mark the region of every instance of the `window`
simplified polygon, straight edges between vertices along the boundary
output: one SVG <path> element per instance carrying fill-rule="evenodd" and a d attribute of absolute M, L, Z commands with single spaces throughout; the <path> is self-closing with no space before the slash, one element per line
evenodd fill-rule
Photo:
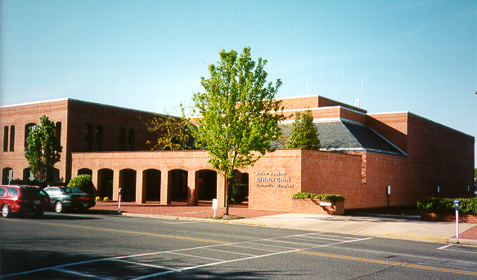
<path fill-rule="evenodd" d="M 85 128 L 84 149 L 86 151 L 92 151 L 92 125 L 90 124 L 86 124 Z"/>
<path fill-rule="evenodd" d="M 62 126 L 61 122 L 57 122 L 56 125 L 56 129 L 55 133 L 60 142 L 61 145 L 61 132 Z"/>
<path fill-rule="evenodd" d="M 26 125 L 25 124 L 25 129 L 24 142 L 24 146 L 27 147 L 27 139 L 31 131 L 36 125 L 35 123 L 30 123 Z"/>
<path fill-rule="evenodd" d="M 2 187 L 0 187 L 0 196 L 5 196 L 6 192 L 6 189 Z"/>
<path fill-rule="evenodd" d="M 13 197 L 18 196 L 19 194 L 19 190 L 15 188 L 8 188 L 8 194 Z"/>
<path fill-rule="evenodd" d="M 13 124 L 10 128 L 10 151 L 14 151 L 15 139 L 15 127 Z"/>
<path fill-rule="evenodd" d="M 119 135 L 119 149 L 120 151 L 124 151 L 125 150 L 126 134 L 126 129 L 122 128 L 120 128 Z"/>
<path fill-rule="evenodd" d="M 96 136 L 95 143 L 95 150 L 98 151 L 102 151 L 103 135 L 103 127 L 101 125 L 97 125 L 96 128 L 96 133 L 95 131 Z"/>
<path fill-rule="evenodd" d="M 128 140 L 128 150 L 130 151 L 134 150 L 135 134 L 135 133 L 134 129 L 130 129 L 129 131 Z"/>
<path fill-rule="evenodd" d="M 8 126 L 5 126 L 4 129 L 3 151 L 5 152 L 8 151 L 8 133 L 9 129 Z"/>

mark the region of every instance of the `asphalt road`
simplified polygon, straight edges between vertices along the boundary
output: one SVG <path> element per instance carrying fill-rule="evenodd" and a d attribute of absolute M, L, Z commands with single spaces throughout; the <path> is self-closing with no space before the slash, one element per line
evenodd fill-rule
<path fill-rule="evenodd" d="M 0 220 L 1 279 L 243 279 L 477 279 L 477 247 L 407 241 L 400 240 L 261 227 L 211 222 L 164 219 L 151 219 L 110 215 L 45 213 L 44 219 L 34 219 L 28 216 Z"/>

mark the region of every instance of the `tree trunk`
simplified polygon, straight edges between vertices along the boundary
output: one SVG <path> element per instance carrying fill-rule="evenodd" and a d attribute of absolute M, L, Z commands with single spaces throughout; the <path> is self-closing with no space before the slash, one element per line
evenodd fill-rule
<path fill-rule="evenodd" d="M 231 185 L 233 181 L 233 178 L 227 178 L 227 175 L 225 175 L 225 211 L 224 215 L 229 215 L 229 201 Z"/>

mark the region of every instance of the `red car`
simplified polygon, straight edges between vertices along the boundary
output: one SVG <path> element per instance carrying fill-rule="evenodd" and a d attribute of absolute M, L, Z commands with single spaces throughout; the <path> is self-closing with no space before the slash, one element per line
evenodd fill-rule
<path fill-rule="evenodd" d="M 0 197 L 1 213 L 2 217 L 6 218 L 10 217 L 14 213 L 33 213 L 36 217 L 41 218 L 45 210 L 49 208 L 50 204 L 50 198 L 47 193 L 36 186 L 3 185 L 0 185 Z"/>

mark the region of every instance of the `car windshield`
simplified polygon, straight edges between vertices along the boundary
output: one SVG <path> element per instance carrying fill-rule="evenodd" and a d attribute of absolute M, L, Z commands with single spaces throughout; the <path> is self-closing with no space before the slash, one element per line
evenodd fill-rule
<path fill-rule="evenodd" d="M 44 191 L 36 187 L 24 187 L 26 188 L 22 188 L 22 197 L 25 198 L 34 199 L 38 199 L 48 196 Z"/>
<path fill-rule="evenodd" d="M 69 194 L 78 193 L 84 193 L 84 192 L 77 188 L 70 187 L 67 187 L 63 188 L 63 190 L 64 192 Z"/>

